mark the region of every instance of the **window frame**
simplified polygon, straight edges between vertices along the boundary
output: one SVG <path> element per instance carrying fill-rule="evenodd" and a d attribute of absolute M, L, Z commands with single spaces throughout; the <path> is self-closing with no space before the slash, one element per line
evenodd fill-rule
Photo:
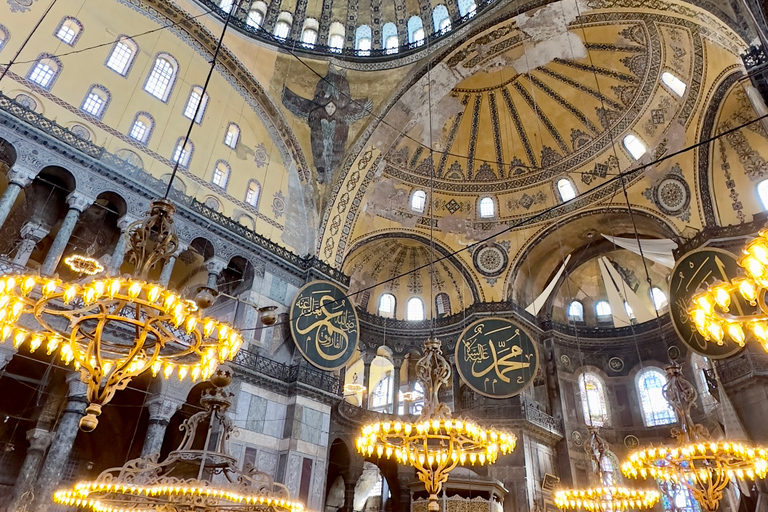
<path fill-rule="evenodd" d="M 61 61 L 55 56 L 49 53 L 41 53 L 35 61 L 26 75 L 27 80 L 46 91 L 50 91 L 57 79 L 60 75 L 63 68 Z M 56 69 L 51 68 L 48 64 L 43 64 L 53 71 L 49 79 L 45 85 L 41 84 L 32 78 L 34 72 L 43 60 L 48 60 L 56 65 Z"/>
<path fill-rule="evenodd" d="M 566 177 L 562 177 L 556 181 L 555 186 L 560 202 L 564 203 L 572 200 L 578 198 L 578 191 L 575 185 L 572 180 Z M 564 190 L 563 183 L 570 189 L 569 193 L 573 195 L 567 198 L 566 198 L 564 194 Z"/>
<path fill-rule="evenodd" d="M 596 302 L 594 307 L 596 318 L 599 323 L 606 323 L 611 322 L 613 318 L 613 314 L 611 306 L 608 300 L 603 299 Z M 601 304 L 606 304 L 608 313 L 606 314 L 601 314 L 599 310 Z"/>
<path fill-rule="evenodd" d="M 183 116 L 190 120 L 194 119 L 195 124 L 201 125 L 205 114 L 210 97 L 207 92 L 204 92 L 202 86 L 195 85 L 191 89 L 184 107 Z M 193 95 L 198 95 L 199 98 L 196 105 L 194 106 L 194 110 L 191 111 L 190 107 L 193 99 Z"/>
<path fill-rule="evenodd" d="M 151 136 L 153 132 L 155 125 L 155 121 L 153 116 L 149 113 L 145 111 L 139 111 L 135 115 L 130 128 L 128 135 L 133 140 L 145 145 L 148 143 Z M 130 134 L 133 132 L 133 128 L 138 121 L 140 117 L 146 117 L 150 124 L 143 140 L 135 138 Z"/>
<path fill-rule="evenodd" d="M 758 195 L 758 199 L 759 199 L 763 206 L 764 211 L 768 211 L 768 179 L 761 180 L 756 186 L 756 190 Z"/>
<path fill-rule="evenodd" d="M 2 37 L 0 37 L 0 52 L 6 46 L 11 37 L 10 31 L 9 31 L 7 27 L 1 24 L 0 25 L 0 34 L 2 34 Z"/>
<path fill-rule="evenodd" d="M 629 154 L 633 161 L 637 161 L 639 160 L 648 153 L 648 148 L 642 140 L 642 139 L 633 133 L 629 133 L 624 137 L 622 139 L 622 144 L 625 150 Z M 642 153 L 637 153 L 629 146 L 633 146 L 636 142 L 643 149 Z"/>
<path fill-rule="evenodd" d="M 567 312 L 567 316 L 568 320 L 577 323 L 584 323 L 584 312 L 585 314 L 584 306 L 582 302 L 574 299 L 569 303 Z M 572 308 L 576 303 L 580 309 L 580 313 L 577 319 L 572 313 Z"/>
<path fill-rule="evenodd" d="M 65 16 L 60 22 L 57 27 L 53 34 L 58 40 L 71 47 L 73 47 L 76 45 L 84 30 L 83 24 L 77 18 L 70 16 Z M 74 31 L 71 41 L 68 41 L 59 35 L 61 31 L 65 26 L 66 22 L 71 22 L 77 27 L 77 31 Z"/>
<path fill-rule="evenodd" d="M 496 200 L 492 196 L 486 195 L 478 199 L 477 208 L 477 216 L 482 219 L 492 219 L 496 218 L 497 214 L 497 207 Z M 489 204 L 484 200 L 489 200 L 491 205 L 492 211 L 489 216 L 483 213 L 483 204 Z"/>
<path fill-rule="evenodd" d="M 406 309 L 405 320 L 415 322 L 424 321 L 427 319 L 425 305 L 423 300 L 419 297 L 413 296 L 408 299 L 406 303 Z M 416 304 L 417 302 L 420 306 L 421 312 L 421 318 L 411 318 L 412 309 L 411 308 L 411 304 Z"/>
<path fill-rule="evenodd" d="M 241 130 L 238 124 L 230 121 L 225 132 L 225 136 L 223 142 L 226 146 L 232 149 L 236 149 L 238 143 L 241 135 Z M 233 126 L 236 131 L 236 135 L 234 136 L 234 140 L 233 144 L 226 143 L 228 138 L 229 138 L 230 130 Z"/>
<path fill-rule="evenodd" d="M 660 82 L 678 98 L 683 98 L 688 89 L 688 85 L 679 77 L 675 74 L 668 70 L 664 70 L 660 77 Z M 665 80 L 666 76 L 671 77 L 671 80 Z M 677 90 L 682 85 L 682 92 Z"/>
<path fill-rule="evenodd" d="M 261 29 L 264 21 L 265 13 L 261 9 L 257 8 L 251 7 L 248 12 L 246 19 L 246 26 L 247 26 L 253 29 Z M 251 21 L 255 19 L 254 18 L 253 14 L 258 14 L 260 18 L 257 23 Z"/>
<path fill-rule="evenodd" d="M 188 169 L 191 163 L 191 160 L 194 153 L 194 144 L 190 139 L 185 146 L 184 141 L 184 136 L 177 139 L 172 155 L 171 162 L 175 164 L 177 163 L 176 155 L 180 148 L 182 148 L 178 158 L 178 165 L 183 168 Z M 188 154 L 185 159 L 185 151 L 189 148 Z"/>
<path fill-rule="evenodd" d="M 107 88 L 99 84 L 93 84 L 88 90 L 80 106 L 81 111 L 99 120 L 103 119 L 104 114 L 111 101 L 111 94 Z M 98 96 L 101 101 L 97 112 L 94 113 L 86 109 L 86 105 L 89 101 L 92 95 Z M 99 91 L 103 93 L 104 97 L 102 98 L 93 91 Z"/>
<path fill-rule="evenodd" d="M 672 406 L 663 395 L 663 391 L 660 391 L 662 397 L 668 408 L 667 411 L 671 413 L 671 417 L 664 420 L 656 420 L 649 423 L 649 416 L 641 389 L 641 382 L 645 381 L 647 375 L 656 374 L 662 382 L 662 386 L 657 389 L 663 390 L 663 386 L 668 382 L 664 371 L 658 367 L 650 366 L 638 372 L 635 377 L 635 390 L 637 394 L 637 400 L 642 416 L 644 427 L 654 427 L 668 425 L 677 422 L 677 414 Z M 647 404 L 655 408 L 658 397 L 650 397 Z M 651 412 L 652 416 L 657 415 L 660 411 L 655 410 Z"/>
<path fill-rule="evenodd" d="M 661 311 L 665 308 L 669 306 L 669 299 L 666 293 L 662 289 L 657 286 L 653 286 L 649 291 L 650 298 L 653 305 L 656 311 Z M 663 296 L 664 302 L 661 306 L 657 306 L 656 297 L 654 291 L 657 290 Z"/>
<path fill-rule="evenodd" d="M 452 24 L 449 12 L 444 4 L 437 4 L 432 10 L 432 14 L 433 28 L 435 33 L 442 34 L 449 32 L 452 28 Z M 447 20 L 447 27 L 443 26 Z"/>
<path fill-rule="evenodd" d="M 255 179 L 249 180 L 246 189 L 246 193 L 243 202 L 247 205 L 255 209 L 258 209 L 258 205 L 261 197 L 261 193 L 262 189 L 261 184 Z M 248 196 L 251 191 L 251 186 L 256 185 L 256 197 L 254 202 L 248 200 Z"/>
<path fill-rule="evenodd" d="M 112 71 L 123 77 L 127 77 L 132 68 L 139 50 L 138 44 L 131 38 L 125 35 L 120 35 L 116 40 L 104 63 L 105 66 Z M 117 49 L 120 44 L 127 46 L 132 51 L 126 63 L 123 71 L 121 72 L 110 66 L 109 64 Z"/>
<path fill-rule="evenodd" d="M 392 294 L 387 292 L 382 294 L 379 298 L 377 305 L 377 315 L 386 318 L 390 318 L 394 319 L 396 314 L 397 302 L 396 297 Z M 391 303 L 392 307 L 391 316 L 386 316 L 388 315 L 382 313 L 382 302 L 385 298 L 390 299 L 391 297 Z"/>
<path fill-rule="evenodd" d="M 578 382 L 583 417 L 585 422 L 588 426 L 603 427 L 611 426 L 610 415 L 606 390 L 605 383 L 601 376 L 593 371 L 584 371 L 579 375 Z M 589 395 L 588 384 L 593 384 L 599 395 L 597 409 L 598 415 L 593 414 L 595 410 L 594 404 L 590 400 Z M 599 416 L 596 421 L 596 416 Z"/>
<path fill-rule="evenodd" d="M 416 212 L 422 214 L 426 212 L 427 195 L 426 191 L 421 189 L 417 189 L 412 192 L 409 203 L 411 211 Z M 418 196 L 421 206 L 419 207 L 415 206 L 414 203 Z"/>
<path fill-rule="evenodd" d="M 369 56 L 372 48 L 372 31 L 369 25 L 364 24 L 357 27 L 355 31 L 355 40 L 354 45 L 355 53 L 360 56 Z M 361 48 L 361 41 L 367 41 L 367 48 Z"/>
<path fill-rule="evenodd" d="M 211 180 L 211 184 L 220 188 L 224 191 L 226 191 L 232 173 L 230 164 L 226 161 L 222 159 L 217 160 L 213 168 Z M 216 183 L 215 179 L 216 177 L 216 172 L 220 170 L 219 168 L 220 164 L 224 166 L 226 171 L 224 175 L 223 184 Z"/>
<path fill-rule="evenodd" d="M 152 68 L 148 74 L 143 86 L 143 90 L 155 98 L 165 103 L 168 103 L 174 88 L 179 72 L 179 66 L 177 60 L 171 55 L 164 52 L 160 52 L 154 57 Z M 161 59 L 169 63 L 170 67 L 172 68 L 172 72 L 165 87 L 164 93 L 162 97 L 158 96 L 148 88 L 153 75 L 157 67 L 158 63 Z"/>

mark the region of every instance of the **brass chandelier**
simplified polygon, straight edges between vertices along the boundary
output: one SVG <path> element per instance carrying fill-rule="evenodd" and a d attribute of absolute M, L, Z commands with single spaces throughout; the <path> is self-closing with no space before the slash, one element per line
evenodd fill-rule
<path fill-rule="evenodd" d="M 660 494 L 657 490 L 635 489 L 624 486 L 616 485 L 611 475 L 605 471 L 603 466 L 606 459 L 607 447 L 605 442 L 599 435 L 599 427 L 589 426 L 589 442 L 585 445 L 585 449 L 592 459 L 595 475 L 599 484 L 595 486 L 579 489 L 560 489 L 555 492 L 554 501 L 559 508 L 565 510 L 585 510 L 591 512 L 619 512 L 629 509 L 643 510 L 653 508 L 659 499 Z"/>
<path fill-rule="evenodd" d="M 173 224 L 174 207 L 166 198 L 153 201 L 147 217 L 130 225 L 128 231 L 127 261 L 135 266 L 132 277 L 89 277 L 79 282 L 65 282 L 58 278 L 33 275 L 6 275 L 0 278 L 0 343 L 11 339 L 15 349 L 25 345 L 33 352 L 44 345 L 49 355 L 58 350 L 63 361 L 74 366 L 87 386 L 88 408 L 80 423 L 81 430 L 92 431 L 97 425 L 102 406 L 110 401 L 116 391 L 124 389 L 133 378 L 147 371 L 169 378 L 175 374 L 179 378 L 206 379 L 212 375 L 220 361 L 232 359 L 243 342 L 241 335 L 229 325 L 202 316 L 197 304 L 160 285 L 148 281 L 148 272 L 156 265 L 161 265 L 177 250 L 178 240 Z"/>
<path fill-rule="evenodd" d="M 729 482 L 735 478 L 744 479 L 764 478 L 768 472 L 768 450 L 763 447 L 753 447 L 741 442 L 712 440 L 706 428 L 692 421 L 690 410 L 696 399 L 697 394 L 692 384 L 684 378 L 680 365 L 672 365 L 666 369 L 668 381 L 664 388 L 664 396 L 677 413 L 681 425 L 671 428 L 672 435 L 677 441 L 674 447 L 649 447 L 633 452 L 621 466 L 622 473 L 629 478 L 652 478 L 684 485 L 705 510 L 715 512 L 723 496 L 723 491 Z"/>
<path fill-rule="evenodd" d="M 440 509 L 437 499 L 443 483 L 447 481 L 450 472 L 460 464 L 493 464 L 499 455 L 511 453 L 515 449 L 516 438 L 513 434 L 502 431 L 485 429 L 471 422 L 452 418 L 450 408 L 439 401 L 438 394 L 440 387 L 448 382 L 451 374 L 450 364 L 443 358 L 440 339 L 431 337 L 424 342 L 424 354 L 416 366 L 417 378 L 425 388 L 425 403 L 419 418 L 415 423 L 399 421 L 382 421 L 365 425 L 356 443 L 357 451 L 364 456 L 395 457 L 399 464 L 414 466 L 429 495 L 428 510 L 434 512 Z"/>
<path fill-rule="evenodd" d="M 748 243 L 744 251 L 745 255 L 737 262 L 745 270 L 746 276 L 733 279 L 728 282 L 718 283 L 707 290 L 693 297 L 689 314 L 698 331 L 708 341 L 722 346 L 726 335 L 741 347 L 745 346 L 747 333 L 751 332 L 768 352 L 768 305 L 766 301 L 766 290 L 768 290 L 768 229 L 759 231 L 759 236 Z M 744 315 L 738 302 L 740 296 L 752 306 L 757 306 L 760 311 L 756 314 Z"/>
<path fill-rule="evenodd" d="M 224 366 L 217 369 L 210 381 L 211 387 L 202 391 L 200 402 L 204 409 L 184 421 L 181 426 L 184 433 L 180 446 L 161 462 L 157 462 L 157 454 L 129 461 L 121 467 L 105 470 L 95 480 L 77 483 L 71 490 L 59 490 L 54 495 L 54 502 L 88 509 L 98 512 L 148 512 L 152 511 L 175 512 L 302 512 L 304 508 L 301 503 L 291 501 L 287 487 L 273 481 L 268 474 L 248 468 L 240 471 L 236 459 L 229 454 L 228 445 L 230 437 L 236 434 L 236 428 L 225 412 L 230 408 L 232 395 L 227 388 L 231 381 L 231 372 Z M 207 431 L 199 434 L 197 429 L 202 425 L 207 425 Z"/>

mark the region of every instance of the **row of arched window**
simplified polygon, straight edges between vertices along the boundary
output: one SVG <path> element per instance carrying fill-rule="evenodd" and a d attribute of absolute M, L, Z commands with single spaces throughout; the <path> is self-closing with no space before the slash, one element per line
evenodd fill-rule
<path fill-rule="evenodd" d="M 569 321 L 576 322 L 584 322 L 584 307 L 582 302 L 578 300 L 574 300 L 569 303 L 567 314 Z M 601 300 L 595 303 L 595 314 L 599 322 L 610 322 L 612 318 L 612 310 L 608 301 Z M 654 307 L 657 311 L 661 311 L 669 303 L 666 295 L 659 287 L 652 287 L 649 294 Z M 625 300 L 624 307 L 629 318 L 633 319 L 635 316 L 629 304 Z"/>
<path fill-rule="evenodd" d="M 677 421 L 676 415 L 673 408 L 664 396 L 663 389 L 667 381 L 665 373 L 661 369 L 654 367 L 648 367 L 639 372 L 636 378 L 636 386 L 644 423 L 647 427 L 670 424 Z M 579 387 L 583 413 L 586 423 L 591 426 L 602 427 L 611 425 L 605 386 L 601 378 L 596 373 L 586 372 L 579 376 Z"/>
<path fill-rule="evenodd" d="M 362 25 L 356 28 L 354 36 L 354 47 L 357 55 L 368 56 L 373 46 L 372 31 L 370 25 Z M 381 28 L 381 45 L 388 54 L 397 54 L 400 44 L 396 24 L 388 21 Z M 305 18 L 301 30 L 299 40 L 303 47 L 314 48 L 318 41 L 319 23 L 316 18 Z M 452 28 L 450 16 L 446 5 L 440 4 L 432 9 L 432 22 L 435 33 L 442 34 L 449 32 Z M 407 43 L 416 46 L 423 44 L 426 35 L 422 18 L 415 15 L 407 20 Z M 346 29 L 342 23 L 335 21 L 330 24 L 328 33 L 327 44 L 329 50 L 339 52 L 343 49 L 346 36 Z M 267 13 L 267 4 L 262 1 L 256 1 L 251 6 L 245 18 L 246 25 L 255 29 L 261 28 Z M 287 11 L 282 11 L 278 16 L 273 29 L 274 38 L 286 40 L 291 34 L 293 23 L 293 15 Z M 478 7 L 474 0 L 458 0 L 458 6 L 460 17 L 473 17 Z M 224 13 L 229 13 L 233 6 L 233 0 L 219 0 L 219 7 Z"/>
<path fill-rule="evenodd" d="M 421 321 L 425 320 L 425 306 L 423 300 L 418 297 L 411 297 L 406 301 L 405 315 L 405 319 L 411 321 Z M 394 318 L 396 310 L 396 298 L 391 293 L 385 293 L 380 296 L 378 305 L 377 314 L 382 317 L 387 318 Z M 440 317 L 449 315 L 451 311 L 450 298 L 444 291 L 435 295 L 435 308 L 437 316 Z"/>

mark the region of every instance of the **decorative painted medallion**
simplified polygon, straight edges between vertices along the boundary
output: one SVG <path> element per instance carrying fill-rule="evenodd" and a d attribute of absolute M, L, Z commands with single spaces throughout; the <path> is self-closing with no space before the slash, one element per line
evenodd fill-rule
<path fill-rule="evenodd" d="M 670 314 L 677 334 L 688 347 L 701 354 L 714 359 L 729 357 L 742 349 L 738 345 L 726 337 L 722 345 L 707 342 L 698 332 L 688 314 L 689 302 L 694 294 L 717 281 L 727 281 L 739 275 L 739 268 L 735 255 L 725 250 L 714 248 L 701 248 L 688 253 L 678 260 L 671 274 L 669 289 Z M 756 309 L 734 294 L 732 307 L 740 313 L 750 314 Z"/>
<path fill-rule="evenodd" d="M 300 289 L 290 308 L 290 321 L 291 333 L 299 350 L 306 360 L 315 366 L 324 370 L 333 370 L 344 366 L 355 353 L 359 335 L 359 321 L 354 307 L 343 289 L 328 281 L 313 281 Z"/>
<path fill-rule="evenodd" d="M 619 357 L 613 357 L 609 359 L 608 364 L 609 369 L 614 372 L 621 372 L 624 368 L 624 361 Z"/>
<path fill-rule="evenodd" d="M 624 439 L 624 444 L 626 448 L 630 449 L 634 449 L 638 447 L 640 443 L 637 437 L 633 435 L 627 435 Z"/>
<path fill-rule="evenodd" d="M 508 319 L 493 317 L 474 322 L 463 331 L 456 344 L 455 365 L 462 379 L 476 392 L 492 398 L 506 398 L 516 395 L 532 382 L 537 372 L 539 359 L 536 344 L 525 329 Z"/>
<path fill-rule="evenodd" d="M 508 257 L 505 249 L 497 244 L 488 244 L 475 250 L 473 254 L 473 262 L 476 270 L 486 277 L 496 277 L 503 273 L 506 268 L 508 261 Z"/>

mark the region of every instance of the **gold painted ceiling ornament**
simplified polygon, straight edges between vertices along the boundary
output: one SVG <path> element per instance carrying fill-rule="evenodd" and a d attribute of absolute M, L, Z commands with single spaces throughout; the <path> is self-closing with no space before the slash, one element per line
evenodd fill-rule
<path fill-rule="evenodd" d="M 559 508 L 565 510 L 585 510 L 591 512 L 619 512 L 629 509 L 641 510 L 653 508 L 660 498 L 660 494 L 658 490 L 635 489 L 624 486 L 616 485 L 610 475 L 604 472 L 603 465 L 606 458 L 607 448 L 605 441 L 599 436 L 599 428 L 594 426 L 588 426 L 590 437 L 585 449 L 592 459 L 599 485 L 580 489 L 560 489 L 555 492 L 554 501 Z"/>
<path fill-rule="evenodd" d="M 227 388 L 231 381 L 231 372 L 224 365 L 216 370 L 210 381 L 211 387 L 202 391 L 200 402 L 204 409 L 184 421 L 181 426 L 184 436 L 178 448 L 170 453 L 164 461 L 157 463 L 157 454 L 129 461 L 121 467 L 109 469 L 101 473 L 95 480 L 79 482 L 70 490 L 59 490 L 54 495 L 54 502 L 100 512 L 147 512 L 157 510 L 179 512 L 212 512 L 216 511 L 261 512 L 302 512 L 304 508 L 301 503 L 291 501 L 286 487 L 273 481 L 268 474 L 248 468 L 240 470 L 237 461 L 228 451 L 229 440 L 237 430 L 226 412 L 230 407 L 232 394 Z M 199 425 L 207 425 L 207 433 L 198 436 Z"/>
<path fill-rule="evenodd" d="M 58 349 L 63 362 L 74 364 L 87 386 L 88 406 L 79 426 L 83 431 L 92 431 L 97 425 L 102 406 L 110 401 L 116 391 L 124 389 L 133 378 L 147 371 L 169 378 L 175 374 L 178 378 L 205 379 L 212 375 L 220 361 L 232 359 L 243 343 L 241 335 L 229 325 L 203 316 L 194 302 L 183 299 L 174 292 L 146 279 L 153 265 L 162 265 L 177 249 L 178 241 L 173 224 L 174 207 L 168 200 L 160 199 L 153 202 L 147 217 L 129 226 L 126 259 L 136 267 L 132 277 L 90 277 L 81 282 L 64 282 L 58 278 L 33 275 L 7 275 L 0 277 L 0 343 L 10 339 L 16 349 L 26 343 L 31 353 L 44 345 L 49 355 Z"/>
<path fill-rule="evenodd" d="M 98 274 L 104 271 L 103 265 L 96 259 L 80 255 L 74 254 L 67 257 L 64 261 L 74 272 L 90 276 Z"/>
<path fill-rule="evenodd" d="M 440 387 L 448 382 L 452 369 L 442 354 L 440 339 L 430 337 L 424 343 L 424 354 L 416 366 L 417 378 L 425 388 L 425 401 L 420 417 L 416 422 L 388 421 L 376 422 L 363 426 L 356 443 L 357 451 L 365 456 L 394 457 L 400 464 L 413 466 L 430 496 L 428 510 L 434 512 L 440 509 L 437 498 L 443 483 L 447 481 L 450 472 L 460 464 L 493 464 L 499 455 L 511 453 L 516 446 L 516 438 L 513 434 L 498 430 L 486 429 L 464 419 L 453 419 L 449 407 L 439 401 L 438 394 Z"/>
<path fill-rule="evenodd" d="M 677 441 L 675 446 L 646 447 L 633 452 L 621 466 L 621 471 L 625 476 L 635 478 L 652 478 L 684 485 L 705 510 L 715 512 L 723 496 L 723 490 L 731 480 L 764 478 L 768 472 L 768 449 L 732 440 L 712 440 L 706 428 L 693 422 L 690 413 L 691 406 L 695 403 L 697 394 L 692 384 L 684 378 L 681 367 L 675 364 L 666 368 L 668 381 L 663 390 L 665 397 L 675 410 L 680 421 L 680 425 L 671 429 L 672 435 Z"/>
<path fill-rule="evenodd" d="M 766 301 L 766 290 L 768 290 L 768 229 L 762 229 L 757 238 L 749 242 L 744 250 L 744 255 L 737 263 L 745 270 L 746 276 L 732 279 L 728 282 L 718 283 L 707 290 L 693 297 L 691 301 L 692 307 L 689 311 L 689 315 L 697 330 L 708 341 L 722 346 L 726 335 L 743 348 L 750 332 L 760 343 L 768 353 L 768 305 Z M 739 296 L 751 305 L 758 307 L 758 313 L 745 315 L 742 310 Z"/>

